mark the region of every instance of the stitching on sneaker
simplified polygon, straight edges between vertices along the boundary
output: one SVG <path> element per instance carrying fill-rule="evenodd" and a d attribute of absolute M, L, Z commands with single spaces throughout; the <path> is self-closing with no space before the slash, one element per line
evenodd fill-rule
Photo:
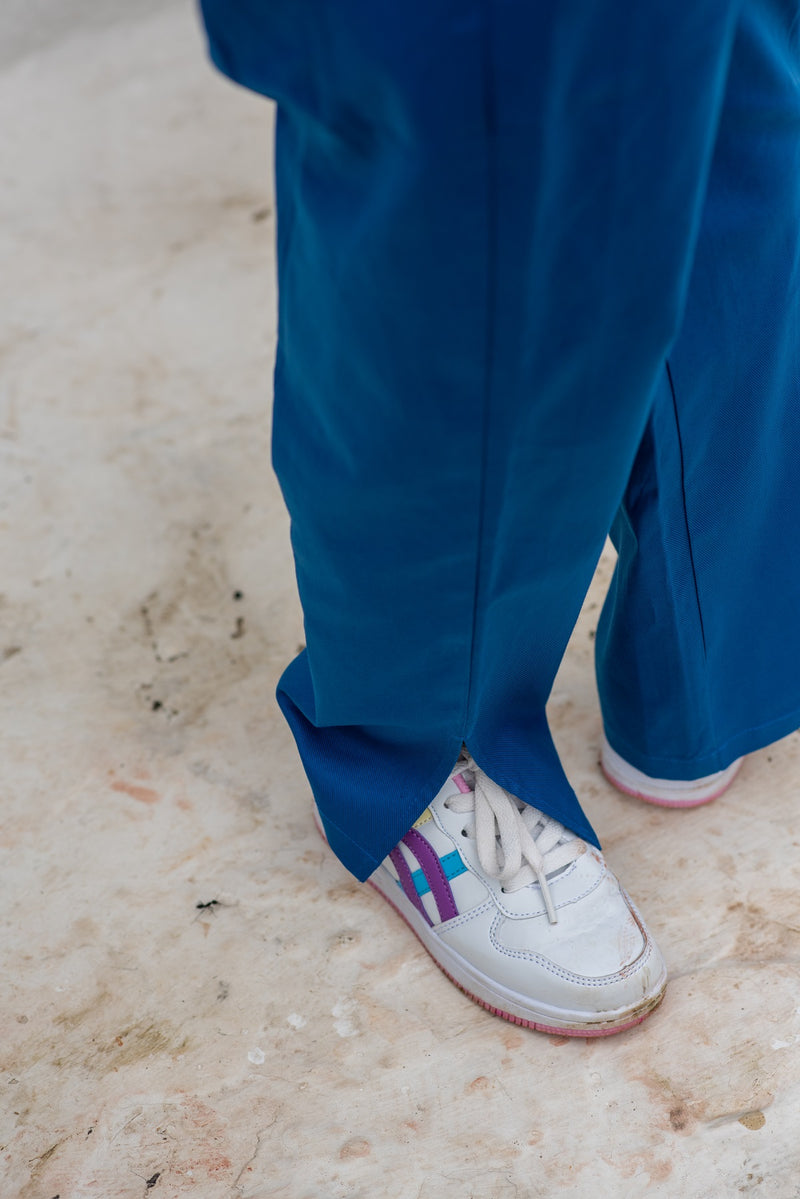
<path fill-rule="evenodd" d="M 514 950 L 504 946 L 498 941 L 496 933 L 502 919 L 499 915 L 489 928 L 490 943 L 501 954 L 511 959 L 528 961 L 539 965 L 555 976 L 582 986 L 600 987 L 605 986 L 614 981 L 622 981 L 632 972 L 641 970 L 652 954 L 653 946 L 649 938 L 645 935 L 643 952 L 632 962 L 618 971 L 602 976 L 588 976 L 578 975 L 555 963 L 541 954 L 533 951 Z"/>

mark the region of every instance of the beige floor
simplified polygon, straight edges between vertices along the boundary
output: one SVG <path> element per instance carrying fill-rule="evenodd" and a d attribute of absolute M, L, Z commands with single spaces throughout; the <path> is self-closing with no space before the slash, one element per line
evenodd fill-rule
<path fill-rule="evenodd" d="M 377 896 L 355 884 L 323 848 L 310 823 L 308 789 L 271 695 L 279 672 L 302 638 L 283 511 L 268 465 L 269 376 L 274 334 L 268 105 L 229 86 L 207 68 L 191 7 L 182 4 L 149 17 L 74 34 L 0 74 L 0 290 L 0 480 L 3 992 L 0 1159 L 1 1199 L 137 1199 L 192 1195 L 202 1199 L 526 1199 L 533 1196 L 796 1197 L 800 1192 L 800 916 L 797 801 L 800 743 L 795 736 L 749 760 L 729 797 L 689 815 L 660 812 L 615 794 L 597 773 L 599 720 L 591 670 L 591 635 L 609 564 L 602 567 L 553 695 L 552 714 L 566 763 L 618 871 L 644 909 L 670 963 L 673 981 L 662 1009 L 636 1031 L 595 1043 L 529 1034 L 487 1015 L 456 992 Z"/>

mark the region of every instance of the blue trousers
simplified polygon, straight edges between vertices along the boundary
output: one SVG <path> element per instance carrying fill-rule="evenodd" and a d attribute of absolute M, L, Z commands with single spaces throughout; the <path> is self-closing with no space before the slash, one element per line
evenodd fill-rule
<path fill-rule="evenodd" d="M 800 727 L 800 9 L 794 0 L 449 0 L 201 0 L 213 59 L 233 80 L 277 100 L 279 339 L 275 374 L 274 463 L 288 507 L 308 647 L 284 673 L 278 690 L 335 852 L 362 879 L 402 836 L 444 781 L 463 743 L 497 783 L 598 843 L 552 745 L 544 705 L 608 531 L 620 555 L 597 635 L 597 675 L 606 733 L 613 747 L 637 768 L 662 778 L 698 778 Z"/>

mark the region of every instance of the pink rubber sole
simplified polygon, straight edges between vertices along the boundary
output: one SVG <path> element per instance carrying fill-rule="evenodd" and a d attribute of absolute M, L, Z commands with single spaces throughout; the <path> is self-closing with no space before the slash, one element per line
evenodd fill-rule
<path fill-rule="evenodd" d="M 741 763 L 738 764 L 736 770 L 711 794 L 700 799 L 690 800 L 669 800 L 649 795 L 643 791 L 628 786 L 610 772 L 601 759 L 599 765 L 605 777 L 617 790 L 655 806 L 672 809 L 684 809 L 697 808 L 713 802 L 723 794 L 732 784 L 741 767 Z"/>
<path fill-rule="evenodd" d="M 492 1005 L 475 995 L 449 973 L 433 954 L 403 913 L 375 884 L 367 880 L 384 901 L 389 904 L 412 932 L 433 962 L 457 989 L 474 1002 L 490 1013 L 518 1026 L 553 1035 L 583 1038 L 607 1037 L 625 1031 L 642 1023 L 660 1005 L 666 990 L 666 984 L 655 998 L 648 1000 L 642 1011 L 630 1020 L 622 1024 L 600 1029 L 580 1029 L 549 1025 L 527 1020 Z"/>

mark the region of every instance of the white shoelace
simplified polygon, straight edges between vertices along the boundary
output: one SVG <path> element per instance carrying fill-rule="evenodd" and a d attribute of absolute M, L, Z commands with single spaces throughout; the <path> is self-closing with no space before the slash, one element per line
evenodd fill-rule
<path fill-rule="evenodd" d="M 559 822 L 511 795 L 490 779 L 470 757 L 459 762 L 458 773 L 472 790 L 447 797 L 445 806 L 456 813 L 474 814 L 473 826 L 466 831 L 476 839 L 478 859 L 483 870 L 503 884 L 505 892 L 513 892 L 535 881 L 539 884 L 550 923 L 557 923 L 557 915 L 549 892 L 548 877 L 569 864 L 584 852 L 584 842 Z"/>

